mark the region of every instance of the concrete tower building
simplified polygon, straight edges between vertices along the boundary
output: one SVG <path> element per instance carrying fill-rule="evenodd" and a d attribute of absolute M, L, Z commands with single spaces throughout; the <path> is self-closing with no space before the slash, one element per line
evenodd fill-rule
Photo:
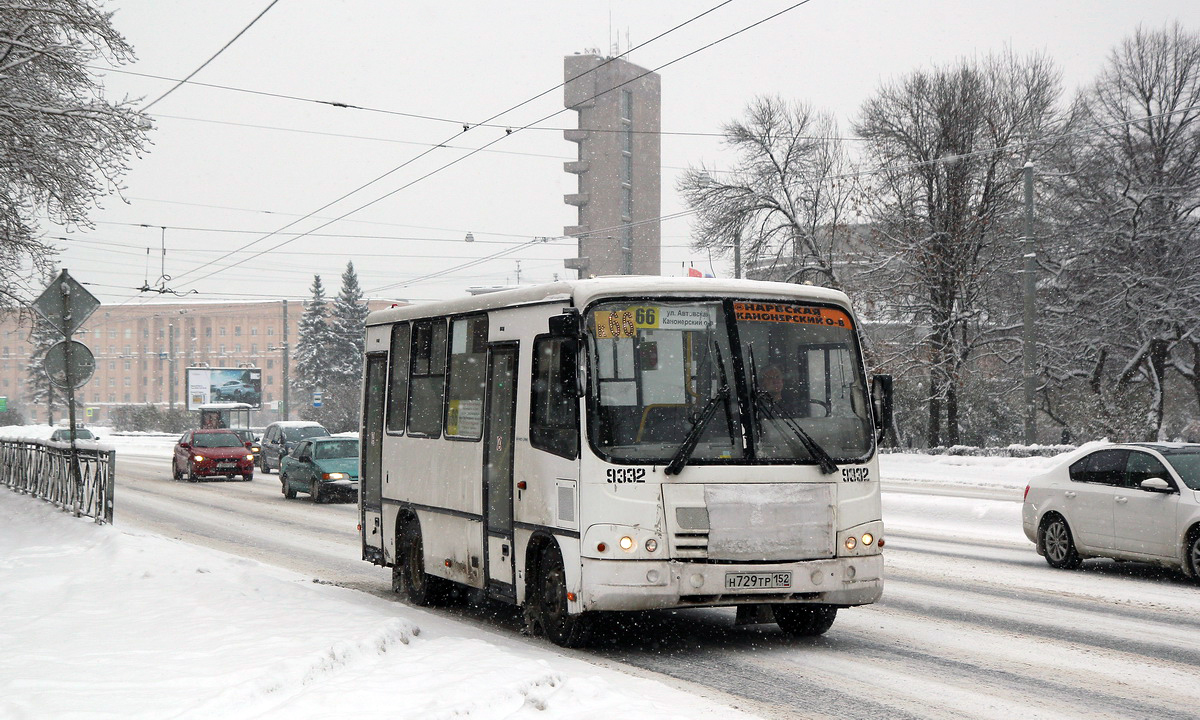
<path fill-rule="evenodd" d="M 565 138 L 578 144 L 577 160 L 564 163 L 564 171 L 578 176 L 578 192 L 564 196 L 565 203 L 578 207 L 577 225 L 564 227 L 564 234 L 578 238 L 578 257 L 565 260 L 566 267 L 579 271 L 579 277 L 625 274 L 659 275 L 661 253 L 660 76 L 621 59 L 604 58 L 594 54 L 580 54 L 565 57 L 565 106 L 578 112 L 578 129 L 564 131 Z"/>

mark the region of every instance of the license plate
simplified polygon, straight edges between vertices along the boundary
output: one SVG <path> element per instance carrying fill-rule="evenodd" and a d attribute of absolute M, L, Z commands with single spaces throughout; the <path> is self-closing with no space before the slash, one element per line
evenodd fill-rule
<path fill-rule="evenodd" d="M 237 465 L 236 463 L 218 463 L 217 466 L 218 469 L 236 469 Z"/>
<path fill-rule="evenodd" d="M 792 584 L 792 573 L 788 571 L 781 572 L 763 572 L 725 573 L 725 589 L 730 590 L 761 589 L 791 588 Z"/>

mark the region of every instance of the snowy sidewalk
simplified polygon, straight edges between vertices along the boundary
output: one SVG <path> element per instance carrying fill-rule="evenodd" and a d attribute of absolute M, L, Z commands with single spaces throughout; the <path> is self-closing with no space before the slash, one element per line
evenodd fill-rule
<path fill-rule="evenodd" d="M 651 680 L 638 678 L 569 657 L 541 641 L 527 642 L 468 627 L 410 607 L 346 589 L 319 584 L 291 572 L 143 532 L 76 519 L 42 502 L 0 487 L 0 717 L 8 719 L 81 718 L 421 718 L 559 718 L 584 719 L 743 718 L 750 717 Z"/>

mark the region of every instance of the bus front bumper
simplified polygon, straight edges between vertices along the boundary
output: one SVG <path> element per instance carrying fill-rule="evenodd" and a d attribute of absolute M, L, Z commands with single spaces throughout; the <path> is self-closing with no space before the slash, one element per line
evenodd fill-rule
<path fill-rule="evenodd" d="M 883 586 L 883 557 L 874 555 L 781 563 L 726 564 L 686 561 L 608 560 L 583 558 L 582 610 L 639 610 L 703 606 L 726 606 L 763 603 L 812 603 L 846 607 L 873 603 L 881 597 Z M 760 577 L 775 587 L 731 587 Z M 790 572 L 784 588 L 778 575 Z"/>

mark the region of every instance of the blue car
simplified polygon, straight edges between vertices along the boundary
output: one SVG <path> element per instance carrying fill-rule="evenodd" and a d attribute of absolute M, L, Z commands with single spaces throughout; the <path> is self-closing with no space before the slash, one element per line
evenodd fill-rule
<path fill-rule="evenodd" d="M 338 437 L 319 437 L 302 440 L 296 447 L 294 451 L 284 456 L 281 461 L 280 476 L 283 495 L 289 499 L 295 498 L 298 492 L 306 492 L 316 503 L 336 497 L 349 498 L 357 496 L 359 480 L 359 442 L 358 438 Z"/>

